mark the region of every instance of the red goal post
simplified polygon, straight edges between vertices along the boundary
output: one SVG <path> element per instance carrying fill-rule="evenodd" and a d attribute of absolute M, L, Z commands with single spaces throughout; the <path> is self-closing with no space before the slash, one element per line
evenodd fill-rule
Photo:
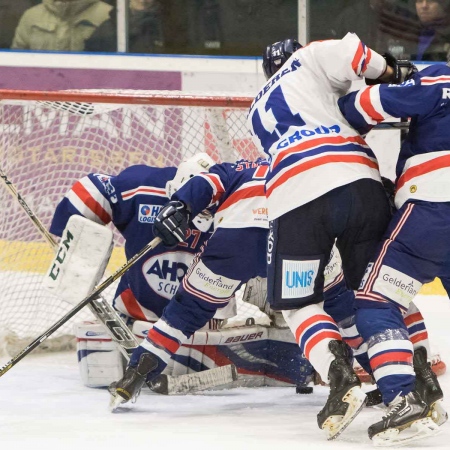
<path fill-rule="evenodd" d="M 0 90 L 0 167 L 35 214 L 48 230 L 56 206 L 75 181 L 91 172 L 116 174 L 132 164 L 145 164 L 157 166 L 176 166 L 185 157 L 204 150 L 217 162 L 234 161 L 240 158 L 254 159 L 259 156 L 246 127 L 246 117 L 252 98 L 246 95 L 189 93 L 177 91 L 110 91 L 36 91 Z M 49 327 L 71 307 L 41 288 L 42 278 L 53 256 L 52 250 L 17 202 L 3 184 L 0 190 L 0 281 L 0 354 L 3 347 L 11 355 Z M 121 237 L 115 235 L 116 248 L 110 266 L 111 271 L 123 262 Z M 62 342 L 71 342 L 72 328 L 70 323 L 54 337 Z M 79 320 L 90 317 L 87 311 L 77 316 Z M 106 294 L 112 300 L 114 288 Z"/>

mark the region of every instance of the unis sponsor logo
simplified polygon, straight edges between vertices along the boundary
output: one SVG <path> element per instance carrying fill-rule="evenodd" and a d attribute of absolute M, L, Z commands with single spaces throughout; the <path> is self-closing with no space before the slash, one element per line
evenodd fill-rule
<path fill-rule="evenodd" d="M 329 127 L 321 126 L 314 129 L 303 129 L 295 131 L 295 133 L 288 137 L 280 141 L 277 146 L 277 149 L 281 149 L 287 147 L 300 141 L 306 138 L 321 135 L 328 135 L 334 133 L 340 133 L 340 128 L 337 124 Z"/>
<path fill-rule="evenodd" d="M 101 182 L 106 193 L 110 198 L 112 203 L 117 203 L 118 200 L 117 197 L 115 189 L 111 182 L 111 176 L 103 174 L 97 173 L 93 175 Z"/>
<path fill-rule="evenodd" d="M 282 279 L 282 299 L 301 298 L 313 295 L 314 289 L 315 281 L 320 263 L 320 260 L 297 261 L 289 260 L 283 260 L 282 265 L 283 274 Z"/>
<path fill-rule="evenodd" d="M 139 211 L 138 220 L 140 223 L 144 223 L 153 224 L 157 215 L 158 215 L 162 207 L 161 205 L 141 204 L 139 206 Z"/>
<path fill-rule="evenodd" d="M 199 261 L 189 276 L 188 281 L 195 289 L 208 295 L 216 298 L 226 300 L 231 296 L 239 284 L 239 281 L 215 274 L 203 264 L 203 262 Z"/>
<path fill-rule="evenodd" d="M 406 309 L 408 308 L 410 303 L 422 286 L 422 283 L 406 274 L 386 265 L 382 265 L 380 272 L 374 284 L 373 291 L 385 296 L 397 303 Z"/>
<path fill-rule="evenodd" d="M 159 295 L 167 299 L 171 299 L 178 287 L 180 282 L 186 273 L 193 259 L 193 254 L 181 251 L 163 253 L 162 255 L 156 255 L 148 259 L 143 265 L 142 270 L 148 284 L 153 291 Z"/>

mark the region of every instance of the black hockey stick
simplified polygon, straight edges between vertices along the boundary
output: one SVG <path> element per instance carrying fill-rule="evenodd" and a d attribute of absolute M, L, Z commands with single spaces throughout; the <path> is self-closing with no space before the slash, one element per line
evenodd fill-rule
<path fill-rule="evenodd" d="M 39 345 L 64 324 L 86 306 L 99 297 L 100 293 L 102 292 L 118 279 L 132 266 L 149 251 L 157 246 L 161 242 L 160 238 L 155 238 L 147 244 L 121 267 L 109 277 L 105 281 L 95 288 L 93 292 L 74 307 L 65 315 L 53 325 L 48 330 L 38 337 L 14 357 L 4 366 L 0 370 L 0 377 L 2 376 Z"/>

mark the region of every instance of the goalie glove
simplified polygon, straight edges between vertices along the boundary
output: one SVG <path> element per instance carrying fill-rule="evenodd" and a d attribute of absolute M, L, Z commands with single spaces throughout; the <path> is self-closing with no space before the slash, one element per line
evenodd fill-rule
<path fill-rule="evenodd" d="M 393 77 L 389 81 L 389 83 L 394 84 L 399 84 L 410 79 L 414 74 L 418 72 L 417 68 L 411 61 L 404 59 L 396 59 L 391 53 L 386 53 L 382 55 L 386 62 L 387 66 L 389 66 L 393 69 L 394 73 Z M 374 85 L 382 83 L 380 78 L 374 80 L 365 78 L 366 85 Z"/>
<path fill-rule="evenodd" d="M 154 236 L 161 238 L 163 245 L 170 248 L 174 247 L 179 243 L 186 240 L 190 214 L 186 206 L 183 202 L 177 201 L 169 201 L 161 210 L 155 219 L 153 230 Z"/>

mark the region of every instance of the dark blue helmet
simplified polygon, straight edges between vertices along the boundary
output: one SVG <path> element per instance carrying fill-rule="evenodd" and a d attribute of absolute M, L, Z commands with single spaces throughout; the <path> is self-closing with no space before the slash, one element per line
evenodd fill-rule
<path fill-rule="evenodd" d="M 297 40 L 293 39 L 285 39 L 285 40 L 277 42 L 266 47 L 266 49 L 263 55 L 263 69 L 266 79 L 270 78 L 277 72 L 296 50 L 300 49 L 302 46 Z"/>

